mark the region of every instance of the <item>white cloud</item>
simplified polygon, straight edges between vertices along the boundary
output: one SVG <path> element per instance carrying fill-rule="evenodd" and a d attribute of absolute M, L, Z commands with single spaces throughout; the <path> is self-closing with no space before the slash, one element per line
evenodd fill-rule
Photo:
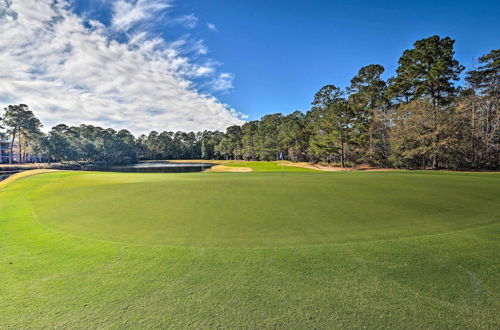
<path fill-rule="evenodd" d="M 157 14 L 167 8 L 171 7 L 171 0 L 137 0 L 136 2 L 125 0 L 116 0 L 113 5 L 113 12 L 112 25 L 115 30 L 127 31 L 136 24 L 153 19 Z"/>
<path fill-rule="evenodd" d="M 234 124 L 241 124 L 244 116 L 209 94 L 199 92 L 190 77 L 204 78 L 210 81 L 206 89 L 219 92 L 232 88 L 233 75 L 227 73 L 217 74 L 215 61 L 197 65 L 179 50 L 187 41 L 169 43 L 160 38 L 150 38 L 145 30 L 130 31 L 127 43 L 110 39 L 110 29 L 97 21 L 89 21 L 90 28 L 84 26 L 82 19 L 68 9 L 67 3 L 51 4 L 43 0 L 14 0 L 10 6 L 5 0 L 0 0 L 0 64 L 0 102 L 5 104 L 26 103 L 48 127 L 63 122 L 72 126 L 84 123 L 116 128 L 127 128 L 136 134 L 154 130 L 188 130 L 221 129 Z M 126 30 L 150 16 L 146 9 L 160 10 L 168 5 L 170 1 L 138 1 L 133 5 L 121 0 L 116 2 L 112 28 Z M 191 46 L 201 54 L 201 41 Z M 125 14 L 125 6 L 135 13 Z"/>
<path fill-rule="evenodd" d="M 204 76 L 210 74 L 214 72 L 214 69 L 212 67 L 206 66 L 199 66 L 197 70 L 196 71 L 196 76 Z"/>
<path fill-rule="evenodd" d="M 0 1 L 0 19 L 6 19 L 10 18 L 13 19 L 17 18 L 17 14 L 11 9 L 10 8 L 10 1 L 12 0 L 4 0 Z"/>
<path fill-rule="evenodd" d="M 204 45 L 203 40 L 197 40 L 197 41 L 193 43 L 192 49 L 198 53 L 198 54 L 202 55 L 206 55 L 208 52 L 208 48 Z"/>
<path fill-rule="evenodd" d="M 198 24 L 198 18 L 193 14 L 188 14 L 190 15 L 185 15 L 180 17 L 176 19 L 177 22 L 183 24 L 187 27 L 191 29 L 195 28 Z"/>
<path fill-rule="evenodd" d="M 234 77 L 232 74 L 228 73 L 222 73 L 212 81 L 212 90 L 216 92 L 227 91 L 233 88 L 233 83 Z"/>
<path fill-rule="evenodd" d="M 215 24 L 209 23 L 207 23 L 207 26 L 209 30 L 217 32 L 219 31 Z"/>

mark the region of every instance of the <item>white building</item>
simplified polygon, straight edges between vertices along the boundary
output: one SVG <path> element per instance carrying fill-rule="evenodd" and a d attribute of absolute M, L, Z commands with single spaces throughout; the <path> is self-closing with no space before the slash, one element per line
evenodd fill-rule
<path fill-rule="evenodd" d="M 9 162 L 10 142 L 2 140 L 0 140 L 0 163 L 9 163 Z"/>

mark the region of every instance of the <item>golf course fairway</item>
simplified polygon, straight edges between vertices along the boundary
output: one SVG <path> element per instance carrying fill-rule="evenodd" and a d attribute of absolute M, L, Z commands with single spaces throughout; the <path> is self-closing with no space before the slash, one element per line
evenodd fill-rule
<path fill-rule="evenodd" d="M 292 170 L 283 174 L 275 171 L 240 173 L 145 173 L 53 172 L 23 177 L 0 186 L 0 328 L 62 328 L 285 329 L 375 328 L 477 328 L 498 329 L 500 325 L 500 175 L 493 173 L 461 173 L 417 171 L 371 172 L 319 172 Z"/>

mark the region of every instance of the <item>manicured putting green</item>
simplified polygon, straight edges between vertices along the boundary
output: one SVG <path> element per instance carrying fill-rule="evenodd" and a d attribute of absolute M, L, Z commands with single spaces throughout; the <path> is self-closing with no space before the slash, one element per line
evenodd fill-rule
<path fill-rule="evenodd" d="M 57 172 L 12 179 L 0 188 L 0 328 L 13 329 L 49 328 L 76 329 L 336 329 L 499 329 L 500 292 L 498 284 L 500 257 L 500 176 L 496 174 L 475 174 L 432 172 L 285 173 L 256 171 L 249 173 L 141 174 Z M 259 163 L 261 169 L 272 165 Z"/>
<path fill-rule="evenodd" d="M 301 246 L 383 240 L 445 233 L 495 223 L 500 219 L 498 211 L 499 176 L 417 172 L 371 172 L 367 173 L 287 173 L 283 176 L 279 173 L 159 174 L 93 173 L 71 173 L 43 174 L 51 179 L 31 192 L 33 213 L 41 223 L 57 231 L 89 238 L 147 245 L 210 247 L 264 247 Z"/>

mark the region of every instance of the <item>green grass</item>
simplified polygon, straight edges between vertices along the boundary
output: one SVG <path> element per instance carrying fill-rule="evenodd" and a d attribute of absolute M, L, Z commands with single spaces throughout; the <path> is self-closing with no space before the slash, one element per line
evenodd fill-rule
<path fill-rule="evenodd" d="M 500 176 L 495 174 L 415 172 L 284 173 L 231 173 L 147 174 L 59 172 L 26 177 L 0 188 L 0 328 L 284 328 L 317 329 L 336 328 L 499 328 L 500 292 L 499 288 Z"/>
<path fill-rule="evenodd" d="M 251 168 L 253 172 L 278 172 L 282 170 L 282 168 L 284 172 L 318 172 L 319 170 L 312 169 L 295 166 L 287 166 L 285 161 L 283 168 L 280 161 L 230 161 L 228 162 L 224 162 L 223 165 L 231 167 L 247 167 Z"/>

